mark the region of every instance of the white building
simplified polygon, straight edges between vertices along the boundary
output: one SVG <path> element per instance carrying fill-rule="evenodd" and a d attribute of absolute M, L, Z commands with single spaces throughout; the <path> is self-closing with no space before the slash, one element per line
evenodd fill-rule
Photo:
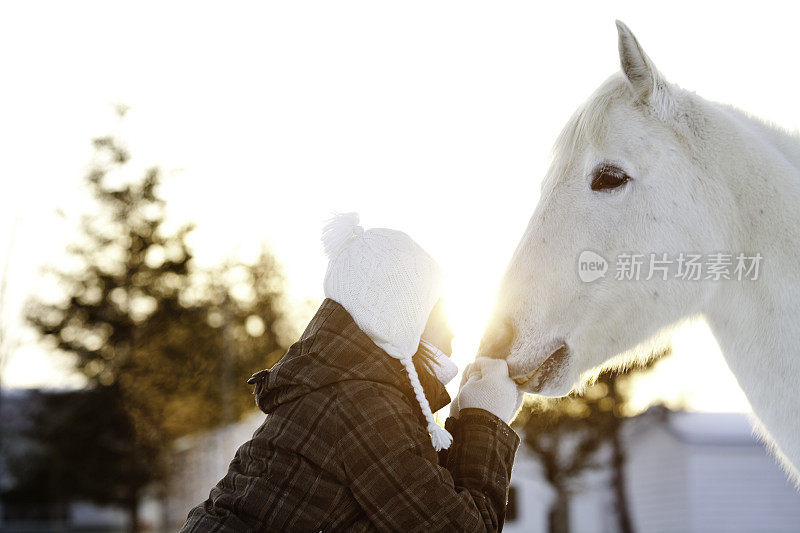
<path fill-rule="evenodd" d="M 634 529 L 641 532 L 800 532 L 800 493 L 788 482 L 784 472 L 754 437 L 746 414 L 673 412 L 663 421 L 647 414 L 630 420 L 625 432 L 627 458 L 625 473 L 630 511 Z M 525 452 L 523 443 L 515 465 L 511 483 L 516 492 L 517 518 L 508 522 L 504 531 L 511 533 L 526 531 L 547 531 L 547 515 L 553 492 L 542 478 L 538 463 Z M 614 504 L 607 470 L 589 471 L 579 483 L 580 488 L 572 498 L 570 508 L 570 523 L 573 531 L 603 533 L 617 530 L 612 510 Z"/>
<path fill-rule="evenodd" d="M 744 414 L 674 413 L 668 425 L 652 425 L 631 429 L 627 475 L 634 520 L 640 531 L 701 531 L 705 532 L 800 531 L 800 494 L 791 484 L 773 457 L 767 454 L 763 445 L 753 436 L 751 426 Z"/>
<path fill-rule="evenodd" d="M 265 419 L 263 412 L 257 411 L 239 422 L 216 430 L 179 438 L 175 444 L 175 454 L 171 462 L 175 473 L 167 482 L 168 497 L 162 514 L 167 523 L 167 531 L 177 531 L 185 520 L 190 509 L 206 500 L 210 491 L 225 475 L 237 449 L 252 437 L 255 431 Z"/>

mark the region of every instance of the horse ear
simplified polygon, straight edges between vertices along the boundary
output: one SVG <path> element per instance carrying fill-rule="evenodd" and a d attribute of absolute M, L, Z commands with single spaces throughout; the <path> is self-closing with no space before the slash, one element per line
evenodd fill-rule
<path fill-rule="evenodd" d="M 656 93 L 666 91 L 666 84 L 662 77 L 648 57 L 644 52 L 636 38 L 628 27 L 617 19 L 616 24 L 618 30 L 620 62 L 622 70 L 640 101 L 654 103 L 662 101 L 661 95 Z"/>

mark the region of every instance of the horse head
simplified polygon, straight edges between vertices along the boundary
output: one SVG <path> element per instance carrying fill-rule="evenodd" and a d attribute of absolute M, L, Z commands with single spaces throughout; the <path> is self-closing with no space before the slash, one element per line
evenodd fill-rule
<path fill-rule="evenodd" d="M 672 281 L 650 276 L 646 265 L 641 265 L 640 276 L 617 279 L 614 260 L 627 254 L 655 255 L 722 249 L 729 245 L 727 221 L 712 216 L 731 195 L 722 183 L 709 177 L 703 138 L 705 125 L 694 123 L 704 115 L 694 109 L 705 102 L 665 80 L 625 24 L 617 22 L 621 71 L 608 78 L 569 120 L 556 142 L 552 163 L 542 183 L 540 199 L 502 281 L 494 317 L 482 343 L 482 354 L 506 358 L 512 375 L 524 391 L 550 396 L 565 395 L 589 373 L 613 358 L 620 362 L 638 356 L 635 348 L 688 315 L 699 313 L 715 287 L 710 284 Z"/>

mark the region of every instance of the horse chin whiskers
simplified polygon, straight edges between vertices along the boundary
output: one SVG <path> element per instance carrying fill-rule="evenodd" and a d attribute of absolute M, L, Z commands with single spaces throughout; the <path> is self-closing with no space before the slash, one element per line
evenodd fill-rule
<path fill-rule="evenodd" d="M 522 388 L 528 392 L 535 393 L 539 391 L 544 387 L 552 380 L 564 374 L 564 369 L 570 358 L 570 351 L 568 346 L 563 342 L 559 342 L 558 346 L 544 362 L 531 371 L 520 375 L 512 376 L 515 382 Z"/>

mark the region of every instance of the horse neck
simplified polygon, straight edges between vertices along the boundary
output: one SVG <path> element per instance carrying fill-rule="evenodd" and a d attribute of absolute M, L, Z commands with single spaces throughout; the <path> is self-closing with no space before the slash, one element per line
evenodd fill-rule
<path fill-rule="evenodd" d="M 732 116 L 745 125 L 752 131 L 757 133 L 762 140 L 776 150 L 791 164 L 797 169 L 800 169 L 800 135 L 796 132 L 792 133 L 748 114 L 738 109 L 731 106 L 723 106 L 724 109 Z"/>
<path fill-rule="evenodd" d="M 708 189 L 721 193 L 708 205 L 714 205 L 718 222 L 730 251 L 770 253 L 770 263 L 782 266 L 791 266 L 785 274 L 800 284 L 800 269 L 795 268 L 800 257 L 800 138 L 731 107 L 709 103 L 704 110 L 709 128 L 704 134 L 705 138 L 695 157 L 705 162 L 709 180 L 716 183 L 717 187 Z"/>
<path fill-rule="evenodd" d="M 800 395 L 796 394 L 800 365 L 800 145 L 798 139 L 734 110 L 728 109 L 720 124 L 733 128 L 710 148 L 724 157 L 715 165 L 716 179 L 726 180 L 732 204 L 724 207 L 731 214 L 726 222 L 730 236 L 731 252 L 760 253 L 763 257 L 758 280 L 751 281 L 732 281 L 720 283 L 710 300 L 706 315 L 729 365 L 757 415 L 781 449 L 795 465 L 800 465 L 800 442 L 795 438 L 800 432 Z"/>

